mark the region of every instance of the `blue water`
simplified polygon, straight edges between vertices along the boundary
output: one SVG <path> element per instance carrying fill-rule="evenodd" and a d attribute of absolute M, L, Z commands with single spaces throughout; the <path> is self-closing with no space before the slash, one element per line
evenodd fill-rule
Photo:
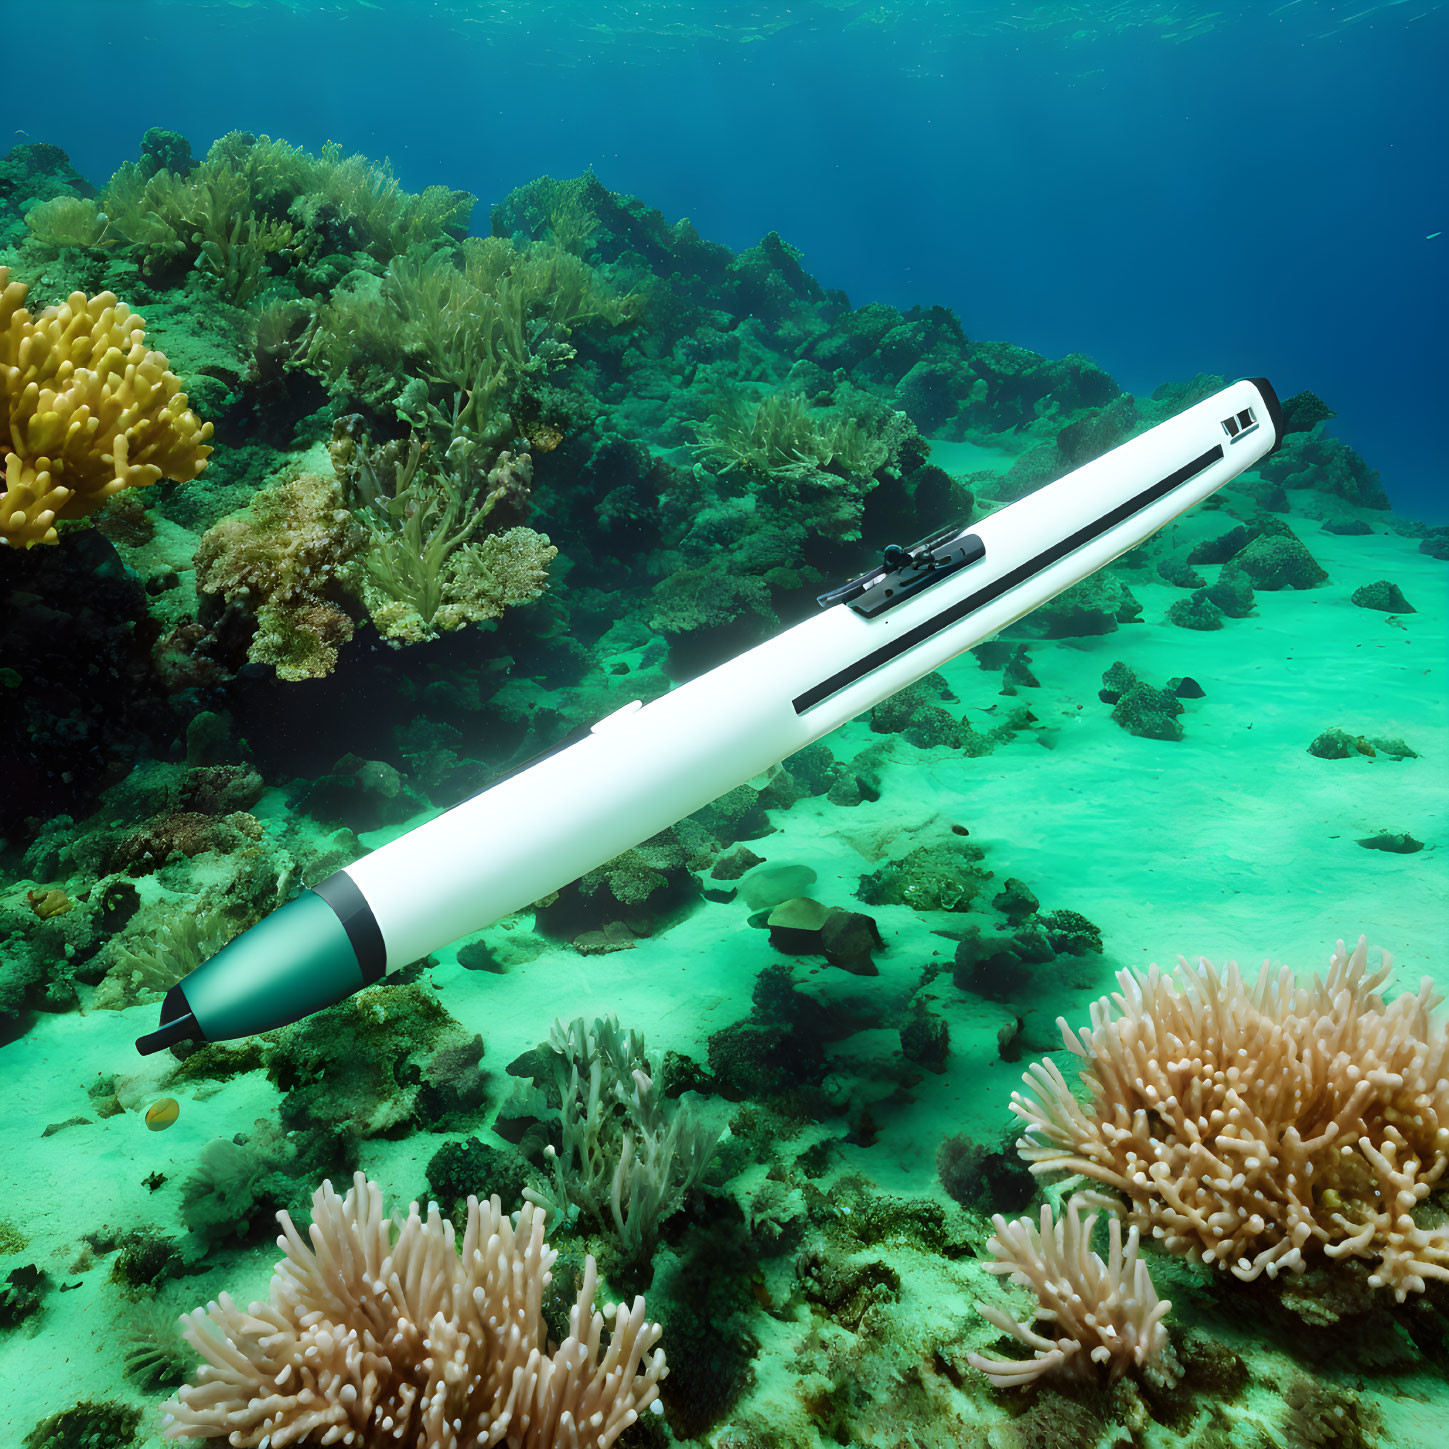
<path fill-rule="evenodd" d="M 1441 426 L 1449 380 L 1442 340 L 1449 325 L 1448 9 L 1436 3 L 1193 7 L 1059 6 L 1060 23 L 1032 29 L 1052 6 L 802 3 L 786 5 L 313 3 L 75 0 L 65 7 L 7 4 L 7 49 L 29 61 L 9 68 L 0 101 L 0 137 L 16 129 L 63 146 L 83 173 L 100 182 L 154 124 L 182 130 L 198 153 L 229 128 L 255 129 L 314 148 L 327 139 L 393 162 L 408 187 L 443 181 L 481 196 L 473 227 L 487 232 L 487 205 L 535 175 L 583 170 L 736 248 L 774 229 L 804 252 L 807 268 L 856 302 L 945 303 L 958 311 L 969 336 L 1006 339 L 1052 355 L 1086 352 L 1133 391 L 1202 372 L 1269 375 L 1284 396 L 1311 387 L 1339 413 L 1334 429 L 1378 468 L 1399 510 L 1438 522 L 1449 517 Z"/>

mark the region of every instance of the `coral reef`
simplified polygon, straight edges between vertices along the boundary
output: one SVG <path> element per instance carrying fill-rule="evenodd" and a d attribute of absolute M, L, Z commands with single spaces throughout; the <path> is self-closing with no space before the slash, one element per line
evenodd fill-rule
<path fill-rule="evenodd" d="M 339 591 L 348 565 L 363 545 L 364 531 L 345 509 L 335 481 L 305 473 L 256 492 L 245 510 L 217 522 L 201 539 L 194 558 L 198 591 L 239 605 L 254 616 L 257 630 L 248 648 L 248 659 L 273 666 L 282 680 L 322 677 L 336 664 L 338 647 L 352 638 L 352 621 L 339 605 Z"/>
<path fill-rule="evenodd" d="M 185 1336 L 204 1361 L 194 1379 L 163 1405 L 167 1438 L 226 1438 L 238 1446 L 325 1437 L 376 1446 L 405 1439 L 435 1449 L 487 1443 L 534 1449 L 556 1444 L 605 1449 L 656 1400 L 665 1369 L 659 1325 L 646 1319 L 643 1297 L 610 1312 L 608 1347 L 599 1352 L 607 1318 L 594 1307 L 597 1274 L 588 1258 L 563 1341 L 549 1352 L 539 1309 L 557 1253 L 544 1242 L 544 1214 L 526 1205 L 514 1226 L 495 1197 L 484 1203 L 470 1196 L 462 1243 L 455 1248 L 455 1227 L 432 1206 L 424 1220 L 414 1202 L 405 1218 L 385 1215 L 381 1190 L 359 1172 L 342 1199 L 327 1181 L 314 1193 L 309 1247 L 287 1213 L 279 1213 L 285 1257 L 273 1276 L 268 1301 L 240 1311 L 227 1294 L 189 1316 Z"/>
<path fill-rule="evenodd" d="M 519 524 L 496 532 L 480 528 L 502 501 L 506 512 L 520 512 L 527 498 L 533 470 L 530 455 L 502 451 L 486 472 L 479 466 L 477 445 L 463 432 L 455 433 L 442 467 L 424 466 L 424 446 L 415 438 L 406 452 L 394 444 L 374 451 L 353 439 L 350 420 L 340 420 L 335 433 L 331 456 L 352 516 L 365 538 L 348 576 L 381 635 L 396 642 L 414 642 L 476 622 L 499 619 L 507 607 L 535 600 L 546 586 L 548 566 L 559 554 L 546 536 Z"/>
<path fill-rule="evenodd" d="M 1301 984 L 1289 969 L 1264 967 L 1250 984 L 1232 962 L 1221 973 L 1209 963 L 1118 974 L 1120 992 L 1093 1005 L 1090 1026 L 1073 1033 L 1061 1022 L 1064 1044 L 1081 1061 L 1088 1101 L 1077 1103 L 1061 1071 L 1050 1058 L 1033 1065 L 1024 1078 L 1031 1095 L 1013 1093 L 1012 1110 L 1028 1127 L 1018 1146 L 1036 1173 L 1077 1172 L 1123 1195 L 1129 1222 L 1149 1232 L 1168 1250 L 1224 1269 L 1243 1281 L 1303 1270 L 1316 1260 L 1367 1259 L 1370 1286 L 1389 1289 L 1400 1302 L 1432 1280 L 1449 1281 L 1449 1228 L 1414 1217 L 1449 1166 L 1449 1025 L 1429 1014 L 1439 1000 L 1429 981 L 1387 1003 L 1377 992 L 1391 976 L 1390 958 L 1369 971 L 1365 938 L 1350 953 L 1340 940 L 1325 975 Z"/>
<path fill-rule="evenodd" d="M 293 1175 L 298 1166 L 299 1145 L 274 1123 L 264 1118 L 258 1119 L 250 1133 L 215 1139 L 203 1147 L 195 1169 L 182 1184 L 182 1219 L 188 1230 L 202 1241 L 213 1243 L 242 1238 L 270 1220 L 279 1206 L 291 1205 L 296 1194 Z"/>
<path fill-rule="evenodd" d="M 901 858 L 864 877 L 857 892 L 860 899 L 871 905 L 904 904 L 917 910 L 964 911 L 969 909 L 993 874 L 979 865 L 985 854 L 980 846 L 952 841 L 917 847 Z"/>
<path fill-rule="evenodd" d="M 1107 989 L 1146 933 L 1173 930 L 1211 895 L 1246 932 L 1255 911 L 1275 920 L 1284 859 L 1314 861 L 1300 889 L 1381 893 L 1420 951 L 1434 819 L 1434 563 L 1449 533 L 1387 512 L 1380 478 L 1328 433 L 1332 412 L 1311 393 L 1285 403 L 1289 437 L 1280 450 L 1154 539 L 856 721 L 455 948 L 439 951 L 306 1022 L 125 1067 L 114 1055 L 159 996 L 237 932 L 402 826 L 445 809 L 627 704 L 648 699 L 816 610 L 817 598 L 877 562 L 882 542 L 980 518 L 1224 385 L 1203 375 L 1127 394 L 1087 357 L 1054 358 L 968 334 L 946 307 L 852 306 L 775 233 L 739 252 L 592 175 L 538 179 L 506 195 L 467 237 L 472 196 L 403 189 L 388 164 L 234 131 L 194 158 L 185 137 L 151 130 L 97 194 L 53 146 L 25 145 L 0 162 L 12 366 L 6 467 L 40 475 L 39 417 L 106 388 L 90 459 L 80 430 L 50 448 L 98 500 L 117 481 L 115 437 L 153 424 L 191 441 L 179 487 L 146 487 L 138 432 L 120 445 L 128 483 L 88 520 L 24 514 L 1 552 L 0 1029 L 18 1061 L 72 1061 L 43 1112 L 11 1115 L 29 1174 L 0 1232 L 0 1327 L 9 1357 L 35 1364 L 40 1443 L 140 1442 L 140 1391 L 173 1393 L 171 1433 L 239 1444 L 607 1443 L 658 1394 L 632 1438 L 722 1447 L 1384 1444 L 1401 1429 L 1448 1344 L 1444 1074 L 1433 992 L 1388 999 L 1380 975 L 1349 960 L 1318 983 L 1208 969 L 1123 976 L 1073 1041 L 1084 1077 L 1033 1067 L 1018 1103 L 1035 1173 L 1002 1135 L 1005 1083 Z M 1305 705 L 1324 660 L 1298 647 L 1315 626 L 1355 636 L 1359 703 Z M 69 1157 L 109 1165 L 106 1223 L 92 1193 L 32 1214 Z M 277 1210 L 291 1214 L 270 1301 L 247 1312 L 218 1291 L 266 1272 L 261 1253 Z M 82 1313 L 110 1320 L 94 1364 L 46 1352 Z M 978 1321 L 993 1273 L 1042 1289 L 1035 1304 Z M 388 1220 L 380 1185 L 322 1190 L 361 1164 L 403 1200 L 424 1188 L 438 1200 Z M 1084 1172 L 1096 1191 L 1043 1213 L 1040 1180 Z M 667 1381 L 640 1306 L 598 1324 L 645 1287 L 675 1370 Z M 1211 837 L 1217 800 L 1240 796 L 1254 832 Z M 579 1000 L 539 1045 L 539 1001 Z M 188 1315 L 184 1340 L 170 1310 L 189 1283 L 210 1314 Z M 1173 1302 L 1172 1350 L 1145 1267 Z"/>
<path fill-rule="evenodd" d="M 108 1449 L 127 1449 L 135 1443 L 142 1419 L 141 1411 L 133 1406 L 113 1401 L 100 1402 L 86 1400 L 50 1416 L 35 1425 L 23 1442 L 26 1449 L 84 1449 L 104 1445 Z"/>
<path fill-rule="evenodd" d="M 1113 1216 L 1108 1223 L 1109 1254 L 1105 1261 L 1089 1247 L 1097 1213 L 1083 1215 L 1081 1202 L 1073 1197 L 1056 1217 L 1050 1204 L 1042 1207 L 1039 1227 L 1028 1217 L 1009 1222 L 1000 1214 L 994 1215 L 988 1270 L 1036 1293 L 1035 1316 L 1050 1328 L 1046 1334 L 992 1304 L 977 1304 L 982 1316 L 1034 1352 L 1031 1359 L 1007 1359 L 972 1353 L 967 1361 L 999 1387 L 1016 1387 L 1046 1376 L 1117 1377 L 1127 1371 L 1152 1367 L 1169 1346 L 1164 1320 L 1172 1303 L 1159 1299 L 1145 1261 L 1139 1255 L 1139 1228 L 1131 1226 L 1124 1245 L 1121 1221 Z"/>
<path fill-rule="evenodd" d="M 277 1031 L 265 1057 L 269 1077 L 285 1093 L 281 1117 L 289 1127 L 321 1129 L 349 1140 L 378 1136 L 398 1136 L 415 1127 L 424 1116 L 443 1131 L 455 1117 L 462 1126 L 483 1100 L 482 1039 L 465 1032 L 430 991 L 420 986 L 392 978 L 369 987 L 324 1012 Z"/>

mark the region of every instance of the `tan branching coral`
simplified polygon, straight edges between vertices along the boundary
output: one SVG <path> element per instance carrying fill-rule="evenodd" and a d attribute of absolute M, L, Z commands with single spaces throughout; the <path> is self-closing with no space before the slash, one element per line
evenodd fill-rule
<path fill-rule="evenodd" d="M 1169 1351 L 1165 1364 L 1157 1362 L 1170 1347 L 1164 1321 L 1172 1303 L 1159 1299 L 1145 1262 L 1138 1257 L 1139 1229 L 1131 1226 L 1124 1247 L 1121 1220 L 1112 1216 L 1108 1222 L 1108 1260 L 1090 1250 L 1096 1212 L 1082 1216 L 1082 1202 L 1074 1196 L 1054 1222 L 1051 1205 L 1042 1206 L 1039 1229 L 1028 1216 L 1009 1221 L 999 1214 L 992 1218 L 995 1234 L 987 1241 L 994 1260 L 984 1265 L 989 1273 L 1009 1276 L 1013 1285 L 1031 1288 L 1037 1297 L 1035 1321 L 1049 1330 L 1044 1333 L 993 1304 L 977 1303 L 981 1316 L 1035 1352 L 1031 1359 L 1003 1359 L 971 1352 L 967 1360 L 1000 1387 L 1017 1387 L 1045 1375 L 1114 1380 L 1130 1369 L 1146 1369 L 1158 1378 L 1177 1369 Z"/>
<path fill-rule="evenodd" d="M 33 317 L 23 306 L 28 289 L 0 267 L 0 449 L 4 455 L 4 485 L 0 492 L 0 541 L 18 548 L 57 541 L 56 520 L 84 517 L 123 489 L 148 486 L 163 478 L 188 482 L 205 467 L 212 428 L 187 408 L 187 398 L 164 355 L 145 346 L 144 320 L 107 292 L 88 300 L 81 292 Z"/>
<path fill-rule="evenodd" d="M 1367 971 L 1365 941 L 1350 954 L 1340 940 L 1325 978 L 1299 984 L 1290 969 L 1264 967 L 1250 986 L 1233 963 L 1220 972 L 1209 963 L 1118 974 L 1120 992 L 1092 1004 L 1090 1026 L 1074 1034 L 1060 1021 L 1067 1048 L 1081 1059 L 1087 1102 L 1078 1102 L 1052 1060 L 1035 1063 L 1024 1078 L 1033 1095 L 1013 1094 L 1012 1111 L 1029 1125 L 1018 1146 L 1036 1173 L 1080 1173 L 1126 1197 L 1129 1219 L 1171 1251 L 1227 1269 L 1242 1280 L 1304 1270 L 1315 1258 L 1370 1260 L 1369 1285 L 1390 1288 L 1400 1301 L 1432 1279 L 1449 1280 L 1449 1225 L 1431 1223 L 1420 1210 L 1449 1165 L 1449 1024 L 1430 1016 L 1439 999 L 1427 977 L 1417 991 L 1386 1002 L 1378 993 L 1392 971 L 1387 952 L 1378 971 Z"/>
<path fill-rule="evenodd" d="M 482 1204 L 470 1196 L 461 1259 L 454 1246 L 454 1227 L 430 1204 L 425 1221 L 414 1202 L 406 1218 L 385 1216 L 380 1189 L 359 1172 L 344 1199 L 327 1182 L 314 1194 L 310 1249 L 285 1211 L 279 1214 L 285 1259 L 277 1265 L 268 1300 L 241 1311 L 226 1294 L 186 1320 L 185 1335 L 204 1360 L 194 1379 L 163 1406 L 167 1438 L 223 1439 L 233 1447 L 347 1443 L 358 1449 L 477 1449 L 502 1444 L 511 1449 L 605 1449 L 656 1400 L 665 1369 L 659 1325 L 646 1319 L 644 1298 L 609 1309 L 609 1341 L 600 1355 L 606 1316 L 594 1310 L 597 1269 L 589 1256 L 563 1342 L 550 1353 L 540 1307 L 557 1253 L 544 1242 L 544 1214 L 525 1204 L 514 1227 L 496 1196 Z"/>

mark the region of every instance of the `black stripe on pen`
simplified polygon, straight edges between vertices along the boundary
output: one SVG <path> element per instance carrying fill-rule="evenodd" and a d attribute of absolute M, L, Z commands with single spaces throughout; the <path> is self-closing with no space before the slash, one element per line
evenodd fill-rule
<path fill-rule="evenodd" d="M 369 985 L 381 979 L 386 969 L 386 948 L 380 927 L 364 894 L 344 869 L 334 873 L 310 889 L 329 905 L 339 918 L 357 958 L 364 985 Z"/>
<path fill-rule="evenodd" d="M 814 685 L 792 701 L 795 712 L 799 715 L 980 609 L 1174 490 L 1223 457 L 1223 446 L 1217 445 L 1197 458 L 993 582 Z"/>

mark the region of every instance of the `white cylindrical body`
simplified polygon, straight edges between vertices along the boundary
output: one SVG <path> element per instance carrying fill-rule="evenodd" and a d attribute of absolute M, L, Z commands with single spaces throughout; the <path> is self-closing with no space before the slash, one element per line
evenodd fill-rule
<path fill-rule="evenodd" d="M 588 737 L 513 775 L 346 867 L 371 907 L 384 939 L 389 971 L 544 897 L 692 813 L 980 642 L 1142 541 L 1263 457 L 1277 444 L 1276 414 L 1253 381 L 1243 380 L 966 529 L 985 544 L 984 556 L 871 620 L 839 603 L 642 707 L 622 710 L 596 725 Z M 942 614 L 1071 542 L 1078 533 L 1093 535 L 969 612 L 804 710 L 795 705 L 803 693 Z M 1162 493 L 1103 529 L 1102 522 L 1156 486 Z M 1251 407 L 1257 421 L 1232 436 L 1223 421 Z M 1169 489 L 1161 485 L 1215 449 L 1220 455 Z"/>

